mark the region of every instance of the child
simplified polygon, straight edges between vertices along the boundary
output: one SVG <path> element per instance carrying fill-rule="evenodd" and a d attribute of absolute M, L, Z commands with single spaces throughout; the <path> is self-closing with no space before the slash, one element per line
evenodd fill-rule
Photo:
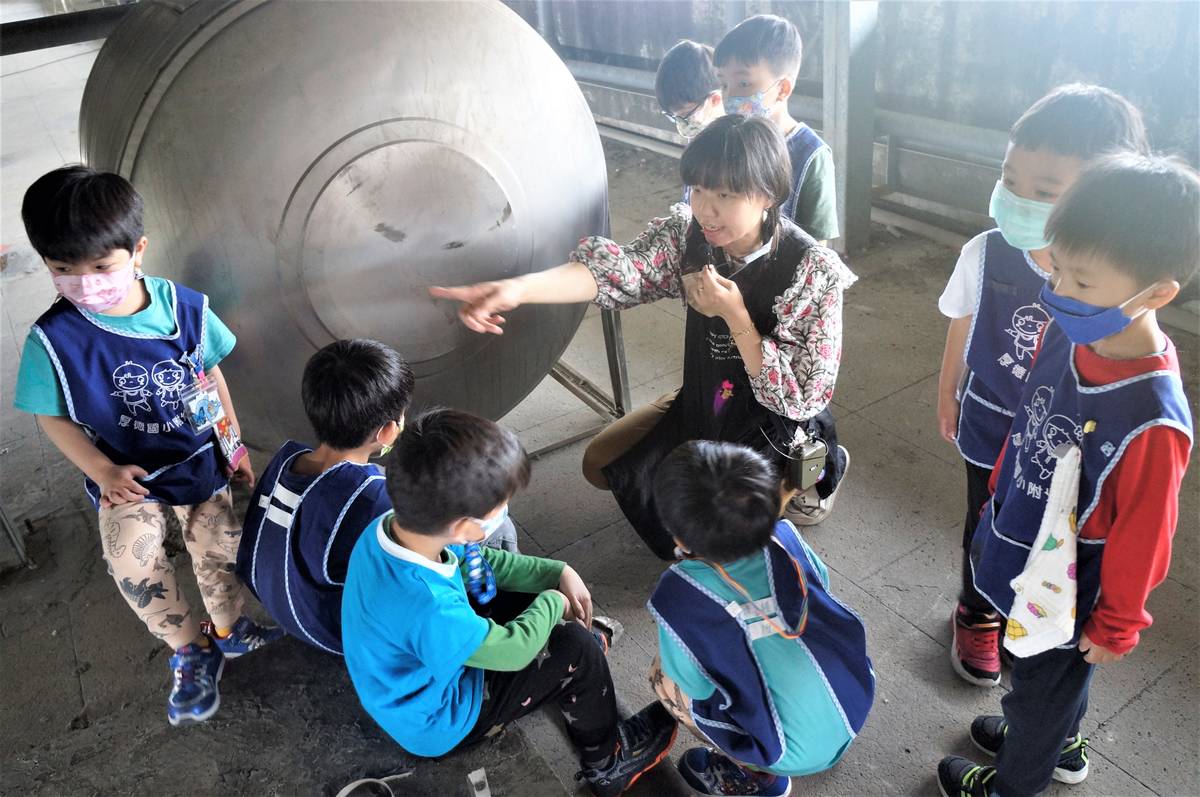
<path fill-rule="evenodd" d="M 590 442 L 583 457 L 583 475 L 594 487 L 611 490 L 636 532 L 658 556 L 671 561 L 674 545 L 654 508 L 651 482 L 658 462 L 681 443 L 694 439 L 717 439 L 749 445 L 778 461 L 789 448 L 819 437 L 826 445 L 824 477 L 810 489 L 796 523 L 819 523 L 832 509 L 848 459 L 844 448 L 837 445 L 835 421 L 828 408 L 840 363 L 842 294 L 856 279 L 834 252 L 816 244 L 811 237 L 779 213 L 790 189 L 790 168 L 782 137 L 770 121 L 730 114 L 713 121 L 690 143 L 681 160 L 681 180 L 692 187 L 691 204 L 674 204 L 668 217 L 653 220 L 637 239 L 624 247 L 599 236 L 585 238 L 562 266 L 516 278 L 469 286 L 430 289 L 433 295 L 460 301 L 459 318 L 473 331 L 496 333 L 504 319 L 499 314 L 525 303 L 592 301 L 611 310 L 685 295 L 688 306 L 684 348 L 683 383 L 679 390 L 614 422 Z"/>
<path fill-rule="evenodd" d="M 963 539 L 962 587 L 951 623 L 953 634 L 950 658 L 954 670 L 969 683 L 989 687 L 999 684 L 1001 619 L 973 588 L 967 557 L 981 510 L 988 497 L 987 483 L 1019 403 L 1038 340 L 1050 317 L 1037 296 L 1050 271 L 1050 254 L 1042 231 L 1055 202 L 1074 182 L 1082 166 L 1109 150 L 1145 151 L 1148 145 L 1140 112 L 1122 97 L 1100 86 L 1073 84 L 1056 88 L 1029 108 L 1013 126 L 1000 180 L 996 184 L 989 211 L 999 227 L 975 237 L 963 249 L 938 307 L 950 319 L 939 386 L 938 420 L 943 439 L 956 444 L 967 469 L 967 508 Z"/>
<path fill-rule="evenodd" d="M 34 324 L 24 346 L 16 388 L 15 408 L 34 414 L 49 440 L 85 474 L 85 490 L 98 511 L 104 558 L 127 603 L 152 634 L 171 646 L 172 686 L 166 711 L 171 725 L 200 722 L 212 716 L 219 707 L 218 683 L 225 659 L 241 655 L 281 636 L 280 629 L 261 627 L 242 615 L 243 591 L 233 568 L 240 532 L 228 485 L 230 475 L 253 485 L 254 475 L 243 447 L 225 452 L 214 417 L 225 422 L 226 435 L 239 431 L 233 404 L 218 364 L 234 348 L 235 338 L 209 308 L 208 297 L 165 279 L 144 276 L 141 269 L 148 241 L 143 234 L 143 201 L 133 187 L 121 176 L 76 166 L 57 169 L 39 178 L 25 193 L 21 212 L 30 241 L 47 266 L 60 296 Z M 210 622 L 201 623 L 183 596 L 163 546 L 169 510 L 178 517 Z M 210 420 L 195 431 L 187 418 L 202 405 Z"/>
<path fill-rule="evenodd" d="M 408 365 L 393 349 L 372 340 L 357 339 L 332 342 L 313 355 L 304 369 L 301 392 L 304 408 L 320 444 L 315 450 L 291 440 L 284 444 L 264 471 L 247 512 L 236 571 L 275 619 L 292 635 L 321 649 L 341 655 L 341 592 L 351 551 L 368 522 L 390 509 L 382 473 L 368 458 L 388 453 L 401 431 L 415 381 Z"/>
<path fill-rule="evenodd" d="M 343 601 L 342 624 L 346 663 L 358 696 L 367 712 L 408 752 L 422 756 L 440 756 L 498 733 L 507 724 L 552 699 L 560 708 L 584 769 L 581 774 L 596 795 L 618 795 L 668 754 L 677 725 L 656 703 L 629 719 L 619 721 L 603 636 L 592 636 L 590 594 L 574 570 L 560 562 L 478 547 L 506 518 L 508 501 L 529 479 L 529 461 L 515 435 L 480 417 L 453 410 L 432 410 L 409 423 L 386 464 L 388 493 L 396 510 L 371 522 L 352 552 Z M 484 619 L 473 610 L 467 592 L 480 604 L 503 598 L 524 607 L 514 618 Z M 496 590 L 528 594 L 522 602 Z"/>
<path fill-rule="evenodd" d="M 943 759 L 937 771 L 942 794 L 1017 797 L 1040 793 L 1053 779 L 1076 784 L 1088 775 L 1087 741 L 1079 735 L 1094 664 L 1117 662 L 1134 648 L 1152 620 L 1145 607 L 1148 592 L 1166 577 L 1178 509 L 1178 494 L 1191 449 L 1192 424 L 1174 345 L 1157 324 L 1156 310 L 1169 302 L 1195 273 L 1200 255 L 1200 179 L 1192 169 L 1169 160 L 1128 153 L 1109 156 L 1089 167 L 1055 206 L 1044 232 L 1050 244 L 1052 278 L 1039 297 L 1054 322 L 1046 329 L 992 484 L 995 494 L 987 504 L 970 552 L 975 588 L 1008 620 L 1005 644 L 1014 654 L 1011 692 L 1002 698 L 1003 716 L 977 717 L 969 730 L 975 745 L 996 757 L 996 766 L 981 767 L 957 756 Z"/>
<path fill-rule="evenodd" d="M 680 136 L 690 141 L 712 120 L 724 114 L 719 83 L 712 62 L 713 48 L 690 40 L 681 40 L 666 53 L 659 65 L 655 81 L 656 95 L 662 111 L 675 125 Z"/>
<path fill-rule="evenodd" d="M 865 721 L 873 700 L 874 678 L 861 620 L 828 592 L 828 571 L 789 522 L 778 518 L 778 477 L 767 460 L 751 449 L 727 443 L 697 441 L 682 445 L 662 462 L 654 479 L 655 502 L 683 557 L 662 575 L 647 606 L 658 624 L 661 668 L 657 661 L 651 671 L 652 686 L 669 711 L 708 746 L 689 749 L 678 767 L 695 792 L 708 795 L 784 795 L 790 792 L 790 778 L 829 769 L 840 760 Z"/>
<path fill-rule="evenodd" d="M 794 90 L 802 60 L 802 41 L 796 27 L 786 19 L 771 15 L 758 15 L 746 19 L 726 34 L 716 48 L 714 58 L 726 113 L 761 116 L 770 119 L 784 135 L 791 164 L 791 191 L 782 206 L 782 213 L 823 245 L 838 237 L 834 168 L 831 149 L 812 129 L 789 114 L 787 102 Z"/>

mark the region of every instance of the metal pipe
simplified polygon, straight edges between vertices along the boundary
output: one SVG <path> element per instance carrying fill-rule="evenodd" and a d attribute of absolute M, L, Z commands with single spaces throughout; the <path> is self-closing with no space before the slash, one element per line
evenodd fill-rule
<path fill-rule="evenodd" d="M 46 16 L 0 24 L 0 56 L 10 55 L 106 38 L 135 4 L 126 4 L 70 13 Z"/>

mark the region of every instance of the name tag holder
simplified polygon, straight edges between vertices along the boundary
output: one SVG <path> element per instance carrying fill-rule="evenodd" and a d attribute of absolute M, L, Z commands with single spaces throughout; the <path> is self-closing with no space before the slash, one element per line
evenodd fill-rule
<path fill-rule="evenodd" d="M 185 420 L 194 433 L 199 435 L 210 430 L 214 431 L 221 456 L 229 473 L 233 472 L 247 455 L 247 451 L 223 406 L 216 383 L 208 379 L 203 370 L 198 367 L 186 353 L 180 359 L 192 375 L 192 382 L 178 392 L 184 407 Z"/>

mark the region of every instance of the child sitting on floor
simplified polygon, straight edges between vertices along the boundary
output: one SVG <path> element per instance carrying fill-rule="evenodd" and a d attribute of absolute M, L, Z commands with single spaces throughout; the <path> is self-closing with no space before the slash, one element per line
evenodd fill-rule
<path fill-rule="evenodd" d="M 507 517 L 508 500 L 529 481 L 529 461 L 516 436 L 484 418 L 453 410 L 432 410 L 409 423 L 387 463 L 387 488 L 395 509 L 370 523 L 351 554 L 342 607 L 343 640 L 348 671 L 363 707 L 407 752 L 432 758 L 481 741 L 550 700 L 556 701 L 592 792 L 603 797 L 620 794 L 669 753 L 677 723 L 656 703 L 627 720 L 619 720 L 603 635 L 591 630 L 591 596 L 577 573 L 563 562 L 478 547 Z M 477 604 L 505 601 L 522 609 L 512 617 L 495 610 L 487 620 L 473 609 L 468 592 Z M 523 602 L 497 591 L 527 594 Z"/>
<path fill-rule="evenodd" d="M 652 665 L 651 682 L 663 705 L 708 746 L 689 749 L 678 763 L 682 775 L 697 793 L 709 795 L 788 795 L 791 777 L 819 772 L 835 765 L 864 724 L 874 696 L 874 678 L 861 619 L 830 594 L 827 570 L 788 520 L 779 520 L 779 478 L 767 460 L 750 448 L 729 443 L 695 440 L 678 447 L 659 466 L 654 481 L 655 504 L 682 557 L 660 579 L 647 605 L 659 626 L 660 661 Z"/>

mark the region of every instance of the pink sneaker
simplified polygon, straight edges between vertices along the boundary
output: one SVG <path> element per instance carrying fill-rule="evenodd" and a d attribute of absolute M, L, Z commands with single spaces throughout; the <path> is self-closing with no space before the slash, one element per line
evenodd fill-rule
<path fill-rule="evenodd" d="M 1000 683 L 1001 665 L 999 652 L 1001 624 L 1001 619 L 997 613 L 978 614 L 971 612 L 959 603 L 952 619 L 953 638 L 950 655 L 952 665 L 956 673 L 966 681 L 978 686 L 993 687 Z"/>

